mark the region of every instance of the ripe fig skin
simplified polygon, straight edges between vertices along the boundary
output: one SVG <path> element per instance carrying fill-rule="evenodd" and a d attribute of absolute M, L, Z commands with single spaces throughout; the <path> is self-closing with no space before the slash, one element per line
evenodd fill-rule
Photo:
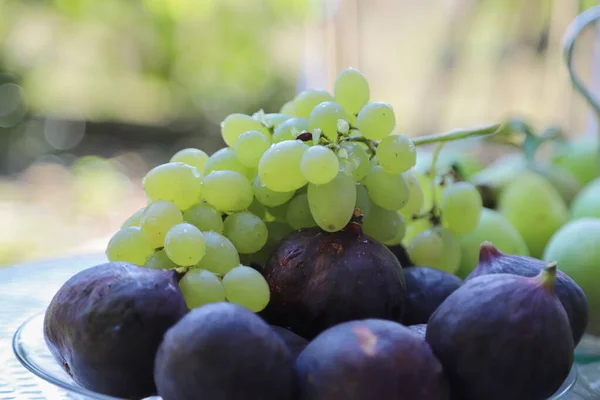
<path fill-rule="evenodd" d="M 557 391 L 569 374 L 574 358 L 573 340 L 566 312 L 552 290 L 539 283 L 538 279 L 506 274 L 483 275 L 467 281 L 462 287 L 448 297 L 430 318 L 425 338 L 448 373 L 453 398 L 464 400 L 545 400 Z"/>
<path fill-rule="evenodd" d="M 178 277 L 175 271 L 149 269 L 126 263 L 114 262 L 91 267 L 78 273 L 68 280 L 55 295 L 46 312 L 44 322 L 44 338 L 54 357 L 78 384 L 96 392 L 116 397 L 137 399 L 153 395 L 156 391 L 153 375 L 154 357 L 165 332 L 189 311 L 178 287 Z"/>
<path fill-rule="evenodd" d="M 408 399 L 431 400 L 450 400 L 450 394 L 448 382 L 443 367 L 423 338 L 403 325 L 385 320 L 368 319 L 343 323 L 328 329 L 315 338 L 300 355 L 296 361 L 297 384 L 299 389 L 298 400 L 363 400 L 368 399 L 387 400 Z"/>
<path fill-rule="evenodd" d="M 400 321 L 404 312 L 406 287 L 402 267 L 396 258 L 386 246 L 363 234 L 358 224 L 350 223 L 346 229 L 331 234 L 318 228 L 302 229 L 290 235 L 280 243 L 262 270 L 272 292 L 269 304 L 261 314 L 271 324 L 288 328 L 303 337 L 310 340 L 329 327 L 347 321 L 370 318 Z"/>
<path fill-rule="evenodd" d="M 159 394 L 163 400 L 193 400 L 200 399 L 223 400 L 243 400 L 250 399 L 273 400 L 291 400 L 294 392 L 293 360 L 285 343 L 272 328 L 257 315 L 241 306 L 225 302 L 208 304 L 191 311 L 167 332 L 156 356 L 154 374 Z"/>
<path fill-rule="evenodd" d="M 461 279 L 454 275 L 438 269 L 427 267 L 416 266 L 404 270 L 407 290 L 406 301 L 406 308 L 402 323 L 408 325 L 426 324 L 432 314 L 447 297 L 461 286 L 463 282 Z"/>
<path fill-rule="evenodd" d="M 288 329 L 273 325 L 270 327 L 274 330 L 287 346 L 294 361 L 297 357 L 304 349 L 309 343 L 307 340 Z"/>
<path fill-rule="evenodd" d="M 500 251 L 491 243 L 485 242 L 480 246 L 480 260 L 477 266 L 466 279 L 467 281 L 479 276 L 492 274 L 505 273 L 527 277 L 533 277 L 539 274 L 545 266 L 546 262 L 530 257 L 504 254 Z M 585 332 L 588 326 L 589 314 L 589 306 L 585 293 L 577 283 L 567 275 L 561 271 L 557 270 L 555 289 L 556 295 L 561 302 L 567 314 L 573 335 L 574 345 L 577 346 Z"/>
<path fill-rule="evenodd" d="M 415 325 L 411 325 L 407 327 L 421 336 L 421 337 L 425 339 L 426 335 L 427 328 L 427 324 L 417 324 Z"/>

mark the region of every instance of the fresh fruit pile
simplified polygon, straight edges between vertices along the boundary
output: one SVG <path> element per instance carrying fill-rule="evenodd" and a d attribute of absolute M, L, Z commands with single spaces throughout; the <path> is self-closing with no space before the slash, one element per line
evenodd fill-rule
<path fill-rule="evenodd" d="M 529 207 L 544 196 L 547 184 L 536 175 L 522 174 L 518 187 L 502 189 L 499 211 L 483 207 L 487 192 L 455 168 L 443 167 L 441 143 L 499 131 L 499 125 L 409 139 L 396 133 L 393 108 L 383 102 L 369 102 L 369 83 L 359 71 L 347 68 L 338 75 L 332 95 L 323 89 L 305 90 L 275 114 L 231 114 L 221 124 L 225 147 L 210 156 L 198 149 L 183 149 L 168 162 L 151 170 L 142 181 L 149 204 L 128 219 L 110 241 L 105 252 L 110 262 L 87 269 L 71 278 L 55 296 L 45 316 L 44 335 L 52 354 L 78 384 L 100 393 L 132 399 L 158 394 L 165 400 L 197 399 L 441 399 L 547 399 L 565 380 L 573 363 L 574 349 L 586 330 L 589 312 L 585 292 L 553 263 L 539 260 L 539 244 L 548 238 L 524 233 L 555 223 L 542 219 L 521 224 L 511 210 L 520 204 L 519 194 L 531 189 L 537 192 Z M 438 143 L 424 169 L 417 164 L 416 145 Z M 557 210 L 556 199 L 545 199 L 539 215 Z M 557 260 L 574 254 L 557 252 Z M 580 209 L 589 209 L 584 195 Z"/>

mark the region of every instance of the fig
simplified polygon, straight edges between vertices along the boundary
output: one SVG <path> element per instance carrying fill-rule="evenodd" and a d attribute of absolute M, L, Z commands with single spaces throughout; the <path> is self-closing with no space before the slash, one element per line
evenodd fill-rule
<path fill-rule="evenodd" d="M 413 264 L 409 257 L 405 247 L 401 244 L 396 244 L 398 245 L 389 245 L 387 246 L 390 251 L 394 254 L 400 263 L 402 267 L 407 268 L 413 266 Z"/>
<path fill-rule="evenodd" d="M 600 218 L 583 218 L 569 222 L 554 234 L 547 246 L 544 255 L 544 260 L 555 261 L 561 266 L 561 270 L 570 276 L 583 290 L 589 303 L 590 313 L 590 319 L 587 331 L 594 335 L 600 335 L 600 293 L 597 288 L 600 280 Z"/>
<path fill-rule="evenodd" d="M 414 325 L 409 325 L 408 328 L 420 335 L 423 338 L 427 337 L 426 336 L 427 324 L 418 324 Z"/>
<path fill-rule="evenodd" d="M 174 326 L 167 331 L 156 355 L 154 375 L 159 395 L 165 400 L 191 400 L 200 399 L 223 400 L 244 400 L 248 399 L 279 400 L 291 399 L 293 392 L 293 360 L 285 343 L 275 331 L 257 315 L 241 306 L 231 303 L 221 302 L 206 305 L 192 310 Z"/>
<path fill-rule="evenodd" d="M 124 398 L 142 398 L 156 394 L 153 372 L 154 357 L 165 332 L 187 313 L 186 303 L 178 287 L 178 277 L 176 271 L 155 270 L 120 262 L 113 262 L 92 267 L 79 272 L 67 281 L 54 296 L 46 312 L 44 322 L 44 338 L 55 359 L 78 384 L 93 391 L 107 395 Z"/>
<path fill-rule="evenodd" d="M 445 400 L 450 398 L 449 386 L 444 369 L 424 339 L 418 334 L 404 326 L 392 321 L 373 319 L 368 319 L 343 323 L 328 329 L 315 338 L 299 356 L 296 362 L 297 383 L 299 390 L 298 400 L 331 400 L 335 399 L 354 400 L 376 399 L 381 400 L 415 399 L 424 400 Z"/>
<path fill-rule="evenodd" d="M 426 339 L 447 372 L 453 397 L 462 400 L 506 400 L 543 400 L 555 393 L 569 374 L 574 358 L 574 344 L 566 312 L 554 292 L 556 277 L 556 264 L 550 263 L 536 277 L 526 277 L 509 274 L 498 274 L 484 275 L 467 280 L 459 289 L 449 296 L 430 318 L 427 328 Z"/>
<path fill-rule="evenodd" d="M 423 324 L 427 322 L 432 314 L 447 297 L 461 286 L 462 280 L 454 275 L 448 273 L 434 268 L 417 266 L 403 270 L 406 282 L 406 307 L 404 316 L 402 322 L 406 325 L 410 325 Z"/>
<path fill-rule="evenodd" d="M 546 267 L 546 262 L 530 257 L 504 254 L 491 243 L 486 242 L 481 245 L 480 250 L 479 264 L 466 279 L 469 280 L 482 275 L 497 274 L 505 273 L 527 277 L 533 277 L 539 274 Z M 578 284 L 560 269 L 556 274 L 555 294 L 563 305 L 568 317 L 572 331 L 574 344 L 577 345 L 585 332 L 588 324 L 589 314 L 589 308 L 585 292 L 577 285 Z"/>
<path fill-rule="evenodd" d="M 273 325 L 272 328 L 279 336 L 287 346 L 291 354 L 293 359 L 296 359 L 297 357 L 304 349 L 308 345 L 308 341 L 295 333 L 288 329 Z"/>
<path fill-rule="evenodd" d="M 271 289 L 271 300 L 262 314 L 269 323 L 288 328 L 303 337 L 310 340 L 324 330 L 339 323 L 358 319 L 373 318 L 401 321 L 405 305 L 405 282 L 402 267 L 392 252 L 384 245 L 364 234 L 359 223 L 352 222 L 341 231 L 327 232 L 317 227 L 300 230 L 286 237 L 275 250 L 262 271 Z"/>

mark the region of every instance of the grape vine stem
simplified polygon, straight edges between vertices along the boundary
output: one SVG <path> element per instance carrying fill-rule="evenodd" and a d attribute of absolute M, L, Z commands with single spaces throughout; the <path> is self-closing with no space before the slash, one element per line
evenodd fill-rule
<path fill-rule="evenodd" d="M 422 136 L 411 139 L 416 146 L 428 144 L 444 142 L 464 139 L 469 137 L 493 134 L 501 130 L 503 124 L 497 123 L 498 124 L 487 125 L 479 128 L 469 129 L 457 129 L 446 132 Z"/>

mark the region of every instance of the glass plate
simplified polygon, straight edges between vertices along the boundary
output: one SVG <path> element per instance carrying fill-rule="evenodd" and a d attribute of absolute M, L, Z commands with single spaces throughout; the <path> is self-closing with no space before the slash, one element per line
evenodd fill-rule
<path fill-rule="evenodd" d="M 104 400 L 124 400 L 90 391 L 78 385 L 61 367 L 54 359 L 45 342 L 43 335 L 43 324 L 44 314 L 39 314 L 23 323 L 16 332 L 13 338 L 13 349 L 18 359 L 24 367 L 39 377 L 70 392 L 85 396 L 91 399 Z M 597 399 L 598 397 L 578 376 L 577 370 L 574 366 L 564 384 L 550 400 L 556 400 Z M 150 397 L 145 400 L 160 400 L 160 397 Z"/>

